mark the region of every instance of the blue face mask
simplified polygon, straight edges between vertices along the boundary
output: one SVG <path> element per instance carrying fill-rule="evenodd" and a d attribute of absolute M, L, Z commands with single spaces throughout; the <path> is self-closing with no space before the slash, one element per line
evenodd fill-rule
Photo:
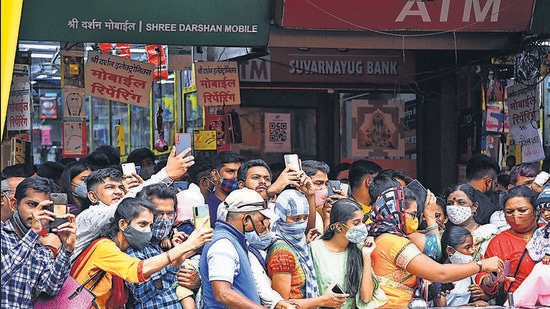
<path fill-rule="evenodd" d="M 162 218 L 157 218 L 151 227 L 152 237 L 153 237 L 158 240 L 161 240 L 165 238 L 169 235 L 171 229 L 174 222 L 174 219 Z"/>
<path fill-rule="evenodd" d="M 129 245 L 133 248 L 137 250 L 142 250 L 150 241 L 152 237 L 152 233 L 151 231 L 147 232 L 143 232 L 135 229 L 135 228 L 130 225 L 128 225 L 128 226 L 124 231 L 123 229 L 123 233 Z"/>
<path fill-rule="evenodd" d="M 348 228 L 348 230 L 345 235 L 345 236 L 349 241 L 353 243 L 363 245 L 368 236 L 368 231 L 365 224 L 360 224 L 362 225 L 354 226 L 350 228 L 345 225 L 344 226 Z"/>
<path fill-rule="evenodd" d="M 275 242 L 277 238 L 276 237 L 274 233 L 270 232 L 266 234 L 260 236 L 254 231 L 250 232 L 245 232 L 245 237 L 250 244 L 252 246 L 257 249 L 262 250 L 266 250 L 271 244 Z"/>

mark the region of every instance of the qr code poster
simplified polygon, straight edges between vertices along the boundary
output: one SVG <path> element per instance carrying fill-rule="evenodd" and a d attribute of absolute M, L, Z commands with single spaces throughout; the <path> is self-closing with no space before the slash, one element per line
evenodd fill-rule
<path fill-rule="evenodd" d="M 290 114 L 270 113 L 265 113 L 264 115 L 265 131 L 265 152 L 291 152 L 291 133 Z"/>

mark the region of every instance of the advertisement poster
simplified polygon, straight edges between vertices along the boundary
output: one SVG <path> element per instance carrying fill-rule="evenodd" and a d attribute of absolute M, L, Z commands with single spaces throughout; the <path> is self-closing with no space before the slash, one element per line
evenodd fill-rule
<path fill-rule="evenodd" d="M 30 130 L 31 126 L 31 109 L 30 84 L 27 78 L 14 78 L 10 91 L 10 94 L 7 112 L 7 131 L 15 131 Z"/>
<path fill-rule="evenodd" d="M 291 152 L 291 130 L 290 113 L 264 113 L 264 129 L 265 135 L 264 139 L 265 143 L 265 152 L 276 152 L 287 153 Z"/>
<path fill-rule="evenodd" d="M 86 132 L 86 126 L 85 122 L 63 122 L 63 141 L 62 156 L 69 158 L 80 158 L 85 157 L 87 153 Z"/>
<path fill-rule="evenodd" d="M 239 79 L 237 62 L 199 62 L 194 64 L 197 92 L 198 103 L 202 106 L 215 106 L 236 105 L 240 105 L 240 96 Z"/>
<path fill-rule="evenodd" d="M 508 97 L 508 109 L 510 120 L 510 132 L 516 144 L 521 145 L 522 157 L 522 162 L 533 162 L 541 160 L 545 157 L 540 133 L 538 127 L 540 116 L 539 103 L 537 99 L 535 88 L 519 84 L 507 87 Z"/>
<path fill-rule="evenodd" d="M 405 142 L 400 123 L 404 116 L 403 106 L 399 101 L 387 100 L 352 100 L 351 121 L 352 125 L 351 144 L 352 156 L 359 157 L 403 158 L 405 153 Z"/>
<path fill-rule="evenodd" d="M 80 88 L 84 88 L 84 51 L 63 51 L 61 56 L 62 58 L 61 66 L 62 87 L 71 86 Z"/>
<path fill-rule="evenodd" d="M 508 111 L 507 107 L 502 108 L 501 102 L 494 102 L 491 104 L 490 102 L 487 106 L 486 115 L 486 131 L 490 132 L 503 133 L 508 133 L 509 129 L 508 116 Z"/>
<path fill-rule="evenodd" d="M 86 116 L 86 109 L 85 92 L 84 88 L 80 88 L 68 86 L 66 86 L 63 93 L 64 97 L 63 104 L 63 113 L 64 117 L 68 117 L 85 118 Z"/>
<path fill-rule="evenodd" d="M 149 103 L 149 96 L 152 84 L 154 69 L 154 65 L 149 63 L 132 60 L 111 55 L 106 55 L 95 52 L 89 52 L 85 72 L 86 93 L 92 96 L 143 107 L 147 107 Z"/>

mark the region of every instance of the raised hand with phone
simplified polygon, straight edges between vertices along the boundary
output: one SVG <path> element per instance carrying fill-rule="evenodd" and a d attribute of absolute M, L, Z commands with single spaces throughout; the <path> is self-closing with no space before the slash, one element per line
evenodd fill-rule
<path fill-rule="evenodd" d="M 191 147 L 184 149 L 181 153 L 177 153 L 177 148 L 173 146 L 168 158 L 167 163 L 165 170 L 169 178 L 174 179 L 178 179 L 184 175 L 187 172 L 188 168 L 194 165 L 194 156 L 190 155 L 191 151 Z"/>

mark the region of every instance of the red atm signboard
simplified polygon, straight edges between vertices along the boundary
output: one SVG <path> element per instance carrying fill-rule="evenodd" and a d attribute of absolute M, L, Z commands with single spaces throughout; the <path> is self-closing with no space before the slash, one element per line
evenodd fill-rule
<path fill-rule="evenodd" d="M 437 0 L 431 1 L 417 0 L 280 0 L 276 11 L 280 14 L 275 18 L 281 26 L 289 28 L 309 29 L 397 31 L 399 30 L 412 31 L 488 31 L 521 32 L 529 29 L 534 0 Z"/>

